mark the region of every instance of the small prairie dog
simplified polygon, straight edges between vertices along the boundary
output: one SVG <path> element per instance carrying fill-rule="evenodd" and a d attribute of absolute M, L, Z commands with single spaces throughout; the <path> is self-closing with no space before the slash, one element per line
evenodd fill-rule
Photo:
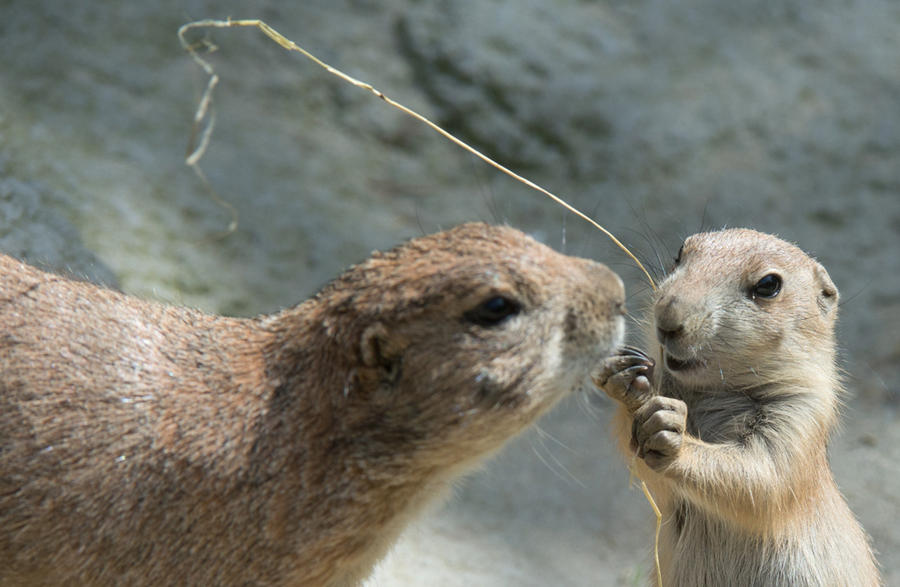
<path fill-rule="evenodd" d="M 635 469 L 653 493 L 665 518 L 658 549 L 664 586 L 874 586 L 881 582 L 867 537 L 839 492 L 827 462 L 826 445 L 837 418 L 841 388 L 835 365 L 834 329 L 839 295 L 824 267 L 796 247 L 773 236 L 742 228 L 692 235 L 684 242 L 673 269 L 655 293 L 650 321 L 656 340 L 650 345 L 656 360 L 631 347 L 604 361 L 594 381 L 619 403 L 616 419 L 618 437 L 627 456 L 636 455 Z"/>
<path fill-rule="evenodd" d="M 474 223 L 414 240 L 355 265 L 306 302 L 277 314 L 251 319 L 226 318 L 152 303 L 39 271 L 6 256 L 0 259 L 0 585 L 352 585 L 367 576 L 410 518 L 458 477 L 536 419 L 566 393 L 587 381 L 592 368 L 623 342 L 624 291 L 621 280 L 602 264 L 559 254 L 514 229 Z"/>

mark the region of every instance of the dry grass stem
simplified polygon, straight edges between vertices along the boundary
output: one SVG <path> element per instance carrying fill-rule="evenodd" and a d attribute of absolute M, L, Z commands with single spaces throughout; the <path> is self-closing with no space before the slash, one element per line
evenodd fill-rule
<path fill-rule="evenodd" d="M 205 117 L 212 101 L 212 93 L 219 79 L 210 64 L 199 55 L 194 47 L 186 41 L 184 36 L 187 31 L 198 28 L 254 27 L 287 50 L 300 53 L 330 73 L 355 86 L 370 92 L 393 107 L 420 121 L 455 144 L 511 177 L 548 197 L 575 215 L 583 219 L 602 232 L 609 238 L 637 265 L 653 285 L 652 277 L 631 251 L 626 247 L 610 232 L 594 220 L 559 197 L 535 183 L 517 174 L 461 140 L 424 116 L 395 101 L 370 84 L 359 80 L 327 64 L 282 35 L 263 21 L 257 19 L 223 20 L 208 19 L 188 23 L 179 28 L 178 35 L 183 46 L 210 77 L 209 81 L 195 116 L 195 125 L 199 125 Z M 213 125 L 214 119 L 211 115 L 210 120 L 202 134 L 202 138 L 198 147 L 189 154 L 186 160 L 188 165 L 195 167 L 206 149 Z"/>
<path fill-rule="evenodd" d="M 641 480 L 641 488 L 645 497 L 650 504 L 655 514 L 656 520 L 654 543 L 654 560 L 658 587 L 663 587 L 660 562 L 659 557 L 659 539 L 661 528 L 662 515 L 645 482 Z"/>

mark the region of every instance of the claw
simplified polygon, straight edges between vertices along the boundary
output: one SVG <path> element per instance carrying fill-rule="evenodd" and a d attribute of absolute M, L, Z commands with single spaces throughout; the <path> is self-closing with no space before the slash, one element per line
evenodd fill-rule
<path fill-rule="evenodd" d="M 612 377 L 626 369 L 642 363 L 642 361 L 637 357 L 625 355 L 614 355 L 607 358 L 602 362 L 600 368 L 591 376 L 595 384 L 599 387 L 603 388 Z"/>
<path fill-rule="evenodd" d="M 605 391 L 610 397 L 626 404 L 629 409 L 635 409 L 641 405 L 652 392 L 651 381 L 655 362 L 642 351 L 634 347 L 625 347 L 619 350 L 617 354 L 606 358 L 592 375 L 594 384 Z"/>
<path fill-rule="evenodd" d="M 629 354 L 622 354 L 618 355 L 615 355 L 606 359 L 605 366 L 614 368 L 616 370 L 621 370 L 638 365 L 643 365 L 651 368 L 655 365 L 654 361 L 645 355 Z"/>
<path fill-rule="evenodd" d="M 654 363 L 653 359 L 643 351 L 636 347 L 627 345 L 619 349 L 619 354 L 624 355 L 632 356 L 636 356 L 641 358 L 649 362 Z"/>

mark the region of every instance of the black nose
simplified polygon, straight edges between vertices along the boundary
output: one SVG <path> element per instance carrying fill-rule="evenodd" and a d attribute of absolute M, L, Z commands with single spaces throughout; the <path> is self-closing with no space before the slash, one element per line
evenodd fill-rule
<path fill-rule="evenodd" d="M 664 328 L 660 326 L 657 327 L 657 337 L 660 342 L 665 343 L 680 336 L 683 332 L 684 328 L 681 324 L 676 326 L 667 326 Z"/>
<path fill-rule="evenodd" d="M 657 338 L 661 343 L 665 343 L 681 336 L 684 331 L 684 304 L 679 302 L 678 298 L 674 295 L 668 294 L 661 298 L 655 306 L 654 311 Z"/>

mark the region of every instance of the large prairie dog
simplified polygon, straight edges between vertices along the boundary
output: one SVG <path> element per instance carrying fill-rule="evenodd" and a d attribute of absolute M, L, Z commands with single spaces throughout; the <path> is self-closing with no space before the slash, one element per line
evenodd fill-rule
<path fill-rule="evenodd" d="M 624 292 L 620 279 L 602 264 L 559 254 L 511 228 L 470 224 L 409 242 L 351 268 L 308 301 L 277 314 L 253 319 L 226 318 L 154 304 L 36 270 L 5 256 L 0 261 L 0 584 L 64 585 L 348 585 L 363 579 L 411 517 L 459 476 L 583 382 L 597 363 L 622 343 Z"/>
<path fill-rule="evenodd" d="M 839 294 L 824 268 L 798 248 L 775 237 L 743 228 L 693 235 L 685 241 L 670 275 L 658 286 L 650 321 L 657 339 L 651 345 L 656 362 L 634 348 L 606 360 L 595 381 L 619 403 L 617 432 L 627 455 L 637 454 L 636 471 L 655 494 L 664 516 L 659 550 L 664 586 L 868 586 L 880 584 L 877 568 L 866 536 L 837 489 L 827 461 L 826 446 L 836 420 L 841 388 L 835 365 L 834 327 Z"/>

